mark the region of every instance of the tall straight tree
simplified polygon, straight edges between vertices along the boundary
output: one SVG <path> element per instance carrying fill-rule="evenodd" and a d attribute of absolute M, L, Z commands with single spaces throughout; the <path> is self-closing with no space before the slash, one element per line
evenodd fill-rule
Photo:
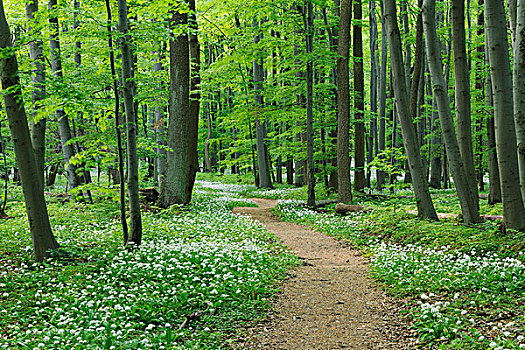
<path fill-rule="evenodd" d="M 26 15 L 28 23 L 28 31 L 34 38 L 29 44 L 30 52 L 30 56 L 33 68 L 32 77 L 32 98 L 33 108 L 32 117 L 30 126 L 32 143 L 35 154 L 37 164 L 39 171 L 39 177 L 42 183 L 45 184 L 44 179 L 45 155 L 45 142 L 46 120 L 45 116 L 40 116 L 38 112 L 42 107 L 42 101 L 45 97 L 46 93 L 45 86 L 45 62 L 43 52 L 43 42 L 41 38 L 41 32 L 35 22 L 35 17 L 38 12 L 38 0 L 29 0 L 26 4 Z"/>
<path fill-rule="evenodd" d="M 193 189 L 198 166 L 198 153 L 197 149 L 198 139 L 198 127 L 200 107 L 200 85 L 201 81 L 200 74 L 200 67 L 201 63 L 200 56 L 200 45 L 198 37 L 198 25 L 197 21 L 195 0 L 189 0 L 189 26 L 190 30 L 189 37 L 189 51 L 191 60 L 190 71 L 191 76 L 190 85 L 190 102 L 188 134 L 188 155 L 189 159 L 188 176 L 186 186 L 186 201 L 190 203 L 192 196 Z"/>
<path fill-rule="evenodd" d="M 522 198 L 525 202 L 525 0 L 517 0 L 516 23 L 514 49 L 513 83 L 514 97 L 514 112 L 518 145 L 518 158 L 520 174 L 520 181 L 522 194 Z"/>
<path fill-rule="evenodd" d="M 128 177 L 128 193 L 130 213 L 130 221 L 128 243 L 132 243 L 138 246 L 141 242 L 142 238 L 142 226 L 139 196 L 139 182 L 137 148 L 137 119 L 136 110 L 134 104 L 134 93 L 132 78 L 132 66 L 133 62 L 130 44 L 129 24 L 127 2 L 126 0 L 118 0 L 118 24 L 121 37 L 120 41 L 122 68 L 121 71 L 122 94 L 124 99 L 124 106 L 126 118 L 127 153 L 128 167 L 127 171 Z"/>
<path fill-rule="evenodd" d="M 401 126 L 405 148 L 412 178 L 415 195 L 417 200 L 418 216 L 427 219 L 437 220 L 437 215 L 430 194 L 425 170 L 422 163 L 419 144 L 414 124 L 410 114 L 406 78 L 403 63 L 403 58 L 401 40 L 397 19 L 397 12 L 395 0 L 384 0 L 384 7 L 385 21 L 390 51 L 390 61 L 391 65 L 394 94 L 396 99 L 397 113 Z"/>
<path fill-rule="evenodd" d="M 379 103 L 379 113 L 378 117 L 379 121 L 378 130 L 378 158 L 384 160 L 385 156 L 381 154 L 386 150 L 386 118 L 387 76 L 388 54 L 388 43 L 385 26 L 384 6 L 380 6 L 381 12 L 381 21 L 382 25 L 381 36 L 381 63 L 379 75 L 379 87 L 378 91 Z M 380 169 L 377 172 L 377 189 L 382 191 L 386 178 L 386 173 Z"/>
<path fill-rule="evenodd" d="M 76 164 L 70 160 L 76 155 L 76 153 L 73 142 L 71 142 L 72 136 L 69 119 L 63 108 L 59 108 L 56 112 L 58 123 L 60 138 L 64 159 L 67 169 L 67 176 L 69 184 L 72 189 L 77 187 L 82 183 L 78 173 Z M 59 24 L 57 10 L 57 0 L 50 0 L 48 3 L 50 30 L 50 54 L 52 71 L 55 78 L 60 84 L 63 80 L 63 74 L 61 53 L 59 35 Z M 80 192 L 77 196 L 81 197 Z"/>
<path fill-rule="evenodd" d="M 35 174 L 40 174 L 33 149 L 22 96 L 22 90 L 18 73 L 18 65 L 15 52 L 12 46 L 11 33 L 5 16 L 3 0 L 0 0 L 0 65 L 1 83 L 3 91 L 3 96 L 16 157 L 16 163 L 21 179 L 34 254 L 37 261 L 43 261 L 49 254 L 50 250 L 56 250 L 59 246 L 53 234 L 50 224 L 43 189 L 43 183 L 35 179 Z"/>
<path fill-rule="evenodd" d="M 193 165 L 194 159 L 189 157 L 190 100 L 190 59 L 188 34 L 184 31 L 170 39 L 170 85 L 169 108 L 168 140 L 167 167 L 166 175 L 162 185 L 159 204 L 165 208 L 175 204 L 187 204 L 187 185 L 190 175 L 187 169 Z M 188 13 L 180 9 L 173 9 L 170 20 L 170 28 L 172 32 L 184 27 L 188 24 Z"/>
<path fill-rule="evenodd" d="M 355 121 L 354 126 L 354 165 L 355 169 L 354 176 L 354 191 L 363 191 L 365 186 L 365 173 L 364 169 L 365 163 L 365 135 L 364 112 L 364 76 L 363 57 L 362 18 L 362 0 L 353 0 L 353 16 L 355 20 L 353 26 L 353 48 L 354 82 L 354 106 L 355 112 L 354 117 Z"/>
<path fill-rule="evenodd" d="M 341 0 L 338 42 L 337 75 L 338 125 L 337 134 L 337 153 L 338 175 L 338 200 L 341 202 L 347 202 L 352 201 L 352 193 L 350 175 L 349 135 L 350 127 L 350 112 L 349 73 L 349 52 L 352 9 L 351 0 Z"/>
<path fill-rule="evenodd" d="M 437 35 L 435 23 L 435 0 L 424 0 L 423 14 L 426 49 L 428 59 L 430 74 L 432 79 L 434 95 L 438 106 L 439 117 L 449 164 L 452 174 L 460 202 L 463 215 L 464 223 L 479 222 L 480 220 L 478 205 L 476 205 L 477 199 L 477 190 L 473 192 L 470 185 L 464 163 L 462 159 L 455 132 L 453 119 L 448 98 L 447 87 L 445 79 L 442 73 L 441 52 Z M 474 176 L 474 172 L 470 175 Z"/>
<path fill-rule="evenodd" d="M 464 165 L 469 187 L 474 197 L 474 203 L 479 213 L 479 199 L 475 173 L 471 126 L 471 107 L 470 80 L 466 49 L 465 16 L 465 0 L 452 0 L 451 17 L 453 50 L 454 56 L 455 92 L 456 121 L 457 127 L 457 135 L 460 153 Z"/>
<path fill-rule="evenodd" d="M 264 108 L 264 102 L 262 93 L 264 78 L 264 74 L 262 50 L 258 48 L 257 51 L 256 56 L 253 61 L 253 76 L 255 95 L 255 121 L 256 129 L 257 161 L 259 177 L 259 186 L 262 188 L 273 188 L 272 184 L 267 152 L 266 140 L 266 122 L 260 118 Z M 256 45 L 260 43 L 263 36 L 262 32 L 259 28 L 259 21 L 255 18 L 252 25 L 256 31 L 254 35 L 254 42 Z"/>
<path fill-rule="evenodd" d="M 507 26 L 503 0 L 485 0 L 485 24 L 491 76 L 494 108 L 494 113 L 496 145 L 500 175 L 504 222 L 508 229 L 525 230 L 525 210 L 522 198 L 519 180 L 518 158 L 516 148 L 517 142 L 515 124 L 513 118 L 513 104 L 512 81 L 508 49 Z"/>
<path fill-rule="evenodd" d="M 306 44 L 307 62 L 306 73 L 307 91 L 306 95 L 307 99 L 307 181 L 307 195 L 307 204 L 311 207 L 315 207 L 315 174 L 314 151 L 313 109 L 313 56 L 312 58 L 313 48 L 314 26 L 313 0 L 307 0 L 303 10 L 305 21 Z"/>

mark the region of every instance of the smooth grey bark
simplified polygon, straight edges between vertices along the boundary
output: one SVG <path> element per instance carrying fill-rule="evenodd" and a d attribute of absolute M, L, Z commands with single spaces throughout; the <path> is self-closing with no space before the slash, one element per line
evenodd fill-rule
<path fill-rule="evenodd" d="M 379 99 L 379 113 L 378 120 L 379 118 L 378 141 L 378 156 L 380 160 L 385 161 L 383 153 L 386 149 L 386 118 L 387 76 L 388 54 L 388 43 L 384 21 L 384 10 L 382 5 L 381 10 L 382 32 L 381 33 L 381 63 L 379 77 L 379 91 L 378 95 Z M 376 175 L 377 177 L 377 189 L 382 191 L 386 178 L 386 173 L 382 170 L 378 170 Z"/>
<path fill-rule="evenodd" d="M 5 16 L 3 0 L 0 0 L 0 49 L 2 53 L 0 57 L 0 70 L 4 101 L 15 152 L 17 166 L 21 180 L 35 259 L 41 261 L 48 257 L 51 250 L 56 250 L 59 246 L 52 232 L 43 191 L 43 183 L 34 179 L 39 170 L 34 154 L 25 110 L 22 97 L 22 90 L 18 73 L 18 65 L 12 43 L 10 30 Z"/>
<path fill-rule="evenodd" d="M 195 0 L 189 0 L 189 27 L 191 32 L 189 34 L 189 54 L 191 59 L 190 72 L 190 97 L 188 135 L 188 154 L 189 162 L 186 189 L 186 200 L 189 204 L 191 201 L 196 175 L 198 168 L 198 152 L 197 148 L 198 140 L 198 128 L 200 108 L 200 98 L 201 100 L 200 85 L 201 81 L 200 74 L 200 45 L 198 37 L 198 25 L 197 21 Z"/>
<path fill-rule="evenodd" d="M 168 137 L 167 142 L 169 150 L 167 154 L 167 169 L 165 179 L 162 184 L 160 197 L 158 203 L 162 207 L 166 208 L 174 204 L 187 204 L 187 184 L 190 175 L 187 169 L 193 164 L 194 160 L 189 158 L 190 96 L 190 59 L 188 34 L 183 32 L 177 36 L 170 38 L 170 83 Z M 175 9 L 172 13 L 169 26 L 172 30 L 188 24 L 188 14 L 179 12 Z"/>
<path fill-rule="evenodd" d="M 425 218 L 433 220 L 437 220 L 437 215 L 430 194 L 425 170 L 423 167 L 420 152 L 419 144 L 412 118 L 410 117 L 408 96 L 403 61 L 401 38 L 397 20 L 395 0 L 385 0 L 384 4 L 386 31 L 387 29 L 390 51 L 390 58 L 394 91 L 396 102 L 398 116 L 401 126 L 405 148 L 412 178 L 415 196 L 417 200 L 418 212 L 419 217 Z"/>
<path fill-rule="evenodd" d="M 474 162 L 471 115 L 470 75 L 469 72 L 466 48 L 465 17 L 465 0 L 452 0 L 451 16 L 452 34 L 452 43 L 454 60 L 455 88 L 455 97 L 457 136 L 460 153 L 465 169 L 468 185 L 473 195 L 474 204 L 479 216 L 479 202 L 478 187 L 476 181 L 476 174 Z"/>
<path fill-rule="evenodd" d="M 306 52 L 308 58 L 306 66 L 306 76 L 307 90 L 306 94 L 307 104 L 307 132 L 306 134 L 307 142 L 307 205 L 311 207 L 315 207 L 315 174 L 314 151 L 313 106 L 313 60 L 312 55 L 313 51 L 314 21 L 313 5 L 312 0 L 308 0 L 304 7 L 305 30 Z"/>
<path fill-rule="evenodd" d="M 517 39 L 519 35 L 519 31 L 517 30 L 518 18 L 520 15 L 518 11 L 518 4 L 519 0 L 507 0 L 508 13 L 509 17 L 509 23 L 511 35 L 511 43 L 513 48 L 515 48 L 516 40 Z"/>
<path fill-rule="evenodd" d="M 118 86 L 118 77 L 116 72 L 116 68 L 113 41 L 112 16 L 110 0 L 105 0 L 107 16 L 107 22 L 108 42 L 110 66 L 113 83 L 113 92 L 115 101 L 114 110 L 115 132 L 117 140 L 118 164 L 118 169 L 116 172 L 112 167 L 108 168 L 109 174 L 113 173 L 114 183 L 116 182 L 115 179 L 118 176 L 120 203 L 120 219 L 123 232 L 123 241 L 124 245 L 127 243 L 129 235 L 126 217 L 125 188 L 125 181 L 121 181 L 124 177 L 124 159 L 121 134 L 120 129 L 120 96 Z"/>
<path fill-rule="evenodd" d="M 338 109 L 337 150 L 338 178 L 338 201 L 343 202 L 347 202 L 352 201 L 352 193 L 350 175 L 350 149 L 349 145 L 350 115 L 349 70 L 349 52 L 352 9 L 351 4 L 351 0 L 341 0 L 339 33 L 338 39 L 337 78 Z"/>
<path fill-rule="evenodd" d="M 45 98 L 46 94 L 45 83 L 45 61 L 43 53 L 43 42 L 41 38 L 41 31 L 35 25 L 35 15 L 39 12 L 38 5 L 38 0 L 30 0 L 25 4 L 26 16 L 28 23 L 28 31 L 33 36 L 33 40 L 29 43 L 30 55 L 32 66 L 32 117 L 30 123 L 31 139 L 37 165 L 39 170 L 39 177 L 43 185 L 45 185 L 44 177 L 45 159 L 45 142 L 46 118 L 39 115 L 39 111 L 42 107 L 42 102 Z"/>
<path fill-rule="evenodd" d="M 273 188 L 270 171 L 267 152 L 267 146 L 265 141 L 266 135 L 266 124 L 264 120 L 261 120 L 261 116 L 264 106 L 264 102 L 262 93 L 264 78 L 262 51 L 258 51 L 257 56 L 253 61 L 253 70 L 255 97 L 255 114 L 256 137 L 257 163 L 259 178 L 259 187 L 264 188 Z M 254 36 L 254 42 L 257 47 L 263 36 L 262 31 L 258 31 Z M 259 22 L 254 19 L 253 27 L 259 29 Z"/>
<path fill-rule="evenodd" d="M 513 105 L 512 78 L 509 58 L 505 11 L 503 0 L 485 0 L 485 24 L 491 75 L 494 109 L 496 145 L 500 175 L 500 181 L 502 197 L 504 222 L 508 229 L 523 230 L 525 227 L 525 210 L 522 198 L 519 180 L 518 158 L 516 148 L 517 143 L 516 134 L 516 128 L 513 117 Z"/>
<path fill-rule="evenodd" d="M 379 154 L 378 139 L 378 114 L 377 116 L 378 108 L 378 85 L 379 79 L 378 75 L 379 71 L 378 46 L 378 31 L 376 15 L 376 7 L 375 0 L 369 0 L 370 13 L 369 16 L 370 27 L 369 31 L 370 41 L 371 67 L 370 68 L 370 110 L 371 114 L 370 129 L 368 140 L 367 155 L 367 162 L 369 165 L 373 162 L 374 156 Z M 367 173 L 367 187 L 371 187 L 371 169 L 369 169 Z"/>
<path fill-rule="evenodd" d="M 294 52 L 296 73 L 295 73 L 297 93 L 296 96 L 296 104 L 298 109 L 306 109 L 306 98 L 300 88 L 301 83 L 305 78 L 305 74 L 302 68 L 298 57 L 300 56 L 299 47 L 299 43 L 294 43 Z M 305 170 L 306 162 L 303 156 L 295 156 L 295 186 L 300 187 L 305 186 Z M 297 120 L 296 125 L 297 131 L 294 136 L 296 142 L 299 146 L 299 154 L 304 153 L 304 126 L 302 120 Z M 297 36 L 301 37 L 303 33 L 298 29 L 294 27 Z M 298 11 L 297 5 L 295 3 L 291 6 L 294 11 Z"/>
<path fill-rule="evenodd" d="M 490 75 L 487 71 L 485 82 L 486 88 L 487 120 L 486 124 L 487 132 L 488 164 L 489 176 L 489 192 L 488 203 L 491 205 L 502 202 L 499 168 L 497 155 L 496 142 L 494 117 L 493 108 L 493 103 L 492 84 Z M 488 57 L 486 57 L 487 64 L 488 66 Z"/>
<path fill-rule="evenodd" d="M 76 154 L 73 143 L 71 142 L 72 136 L 69 119 L 65 112 L 61 107 L 56 112 L 62 149 L 63 154 L 67 169 L 67 177 L 71 190 L 77 187 L 81 184 L 81 180 L 77 172 L 77 165 L 70 161 Z M 50 31 L 50 54 L 52 71 L 55 78 L 60 84 L 63 80 L 63 74 L 59 34 L 59 24 L 57 12 L 57 0 L 49 0 L 48 4 Z M 81 197 L 80 192 L 77 196 Z"/>
<path fill-rule="evenodd" d="M 353 72 L 354 84 L 353 88 L 354 92 L 354 161 L 354 190 L 357 192 L 363 192 L 365 185 L 365 134 L 364 113 L 364 81 L 363 50 L 362 25 L 361 22 L 362 18 L 362 4 L 361 0 L 353 0 L 353 16 L 355 21 L 353 25 Z"/>
<path fill-rule="evenodd" d="M 423 7 L 423 21 L 425 36 L 426 49 L 430 74 L 432 79 L 434 95 L 437 103 L 440 122 L 444 141 L 450 168 L 458 195 L 463 215 L 463 222 L 470 223 L 480 222 L 479 209 L 476 203 L 478 199 L 477 192 L 477 186 L 473 192 L 469 182 L 467 173 L 457 140 L 448 95 L 448 91 L 445 79 L 442 73 L 441 54 L 441 50 L 437 36 L 435 20 L 435 0 L 425 0 Z M 474 176 L 474 172 L 470 175 Z"/>
<path fill-rule="evenodd" d="M 166 144 L 165 137 L 166 135 L 164 117 L 164 108 L 160 100 L 156 100 L 154 110 L 154 134 L 157 145 L 156 150 L 157 155 L 155 162 L 157 182 L 161 184 L 166 173 Z M 160 47 L 153 53 L 154 59 L 154 63 L 153 67 L 154 75 L 154 79 L 158 80 L 158 75 L 163 69 L 162 65 L 163 57 L 161 53 L 161 49 Z M 157 81 L 158 88 L 160 88 L 161 82 Z"/>
<path fill-rule="evenodd" d="M 520 175 L 520 181 L 522 198 L 525 202 L 525 0 L 517 0 L 516 20 L 514 50 L 513 81 L 514 103 L 514 117 L 515 121 L 518 146 L 518 159 Z"/>
<path fill-rule="evenodd" d="M 122 77 L 122 93 L 124 100 L 124 108 L 126 117 L 127 157 L 128 197 L 129 201 L 130 215 L 129 235 L 127 244 L 133 243 L 137 246 L 141 244 L 142 236 L 142 227 L 139 196 L 139 184 L 137 148 L 137 118 L 133 92 L 132 71 L 133 60 L 130 45 L 129 25 L 127 4 L 127 0 L 118 0 L 118 25 L 121 36 L 120 43 L 122 67 L 121 71 Z"/>
<path fill-rule="evenodd" d="M 431 130 L 432 134 L 431 145 L 431 160 L 430 181 L 429 185 L 433 188 L 437 189 L 441 188 L 442 166 L 441 157 L 442 143 L 442 139 L 438 112 L 437 111 L 437 104 L 433 96 L 433 110 L 431 120 Z"/>

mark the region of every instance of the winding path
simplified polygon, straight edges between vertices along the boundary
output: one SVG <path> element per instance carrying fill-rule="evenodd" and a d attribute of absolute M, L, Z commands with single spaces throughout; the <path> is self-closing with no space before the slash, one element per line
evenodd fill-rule
<path fill-rule="evenodd" d="M 246 340 L 238 345 L 239 349 L 299 350 L 366 349 L 414 349 L 415 345 L 408 329 L 406 321 L 398 314 L 403 304 L 395 301 L 374 285 L 368 275 L 368 262 L 356 252 L 335 239 L 297 224 L 282 222 L 269 211 L 276 205 L 276 201 L 263 199 L 252 199 L 258 208 L 235 208 L 234 212 L 249 215 L 260 222 L 271 232 L 281 239 L 304 263 L 292 272 L 289 277 L 284 281 L 272 311 L 266 320 L 250 329 Z"/>

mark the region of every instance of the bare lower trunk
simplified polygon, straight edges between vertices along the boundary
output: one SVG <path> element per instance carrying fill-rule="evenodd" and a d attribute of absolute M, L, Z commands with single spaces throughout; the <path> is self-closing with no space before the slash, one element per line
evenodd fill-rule
<path fill-rule="evenodd" d="M 411 172 L 415 195 L 417 199 L 418 211 L 418 215 L 423 218 L 437 220 L 437 216 L 431 199 L 425 171 L 422 164 L 418 140 L 413 122 L 410 116 L 409 105 L 406 81 L 403 66 L 403 60 L 400 33 L 397 22 L 396 9 L 396 5 L 394 0 L 385 0 L 384 4 L 386 28 L 388 33 L 388 37 L 390 50 L 390 59 L 392 72 L 393 84 L 395 93 L 398 117 L 400 122 L 406 151 Z"/>
<path fill-rule="evenodd" d="M 53 235 L 50 224 L 43 192 L 43 183 L 34 179 L 34 175 L 38 174 L 39 170 L 34 154 L 21 93 L 22 91 L 18 74 L 18 66 L 14 50 L 12 50 L 11 34 L 5 17 L 3 0 L 0 0 L 0 49 L 4 52 L 0 60 L 2 88 L 4 92 L 3 96 L 16 157 L 16 161 L 20 174 L 23 190 L 26 209 L 32 241 L 34 254 L 37 261 L 41 261 L 48 257 L 51 250 L 56 250 L 59 246 Z"/>
<path fill-rule="evenodd" d="M 139 177 L 138 170 L 139 166 L 137 154 L 137 122 L 136 109 L 134 103 L 133 87 L 131 69 L 132 71 L 132 55 L 130 45 L 128 15 L 127 3 L 126 0 L 118 0 L 119 18 L 119 30 L 122 36 L 120 44 L 121 48 L 122 72 L 121 70 L 122 77 L 124 104 L 126 117 L 127 145 L 127 157 L 128 165 L 127 169 L 128 181 L 128 193 L 130 212 L 130 226 L 128 242 L 136 245 L 140 245 L 142 238 L 142 226 L 139 197 Z"/>
<path fill-rule="evenodd" d="M 73 141 L 71 143 L 72 135 L 68 117 L 63 109 L 59 108 L 56 112 L 63 154 L 67 169 L 67 176 L 70 188 L 72 189 L 77 187 L 82 183 L 77 173 L 77 166 L 70 161 L 76 154 Z M 59 81 L 63 80 L 63 74 L 59 36 L 59 26 L 57 10 L 57 0 L 50 0 L 48 6 L 50 13 L 49 21 L 50 25 L 50 49 L 51 65 L 53 74 Z M 81 193 L 77 195 L 81 197 Z"/>
<path fill-rule="evenodd" d="M 454 127 L 454 122 L 452 117 L 445 78 L 442 74 L 441 52 L 435 26 L 435 0 L 424 0 L 423 14 L 426 48 L 430 73 L 432 79 L 434 95 L 437 103 L 441 127 L 451 170 L 460 202 L 463 215 L 464 223 L 477 222 L 481 221 L 477 204 L 477 187 L 475 192 L 472 191 L 468 177 L 458 144 Z"/>
<path fill-rule="evenodd" d="M 520 182 L 522 194 L 522 198 L 525 202 L 525 0 L 517 0 L 516 20 L 514 50 L 513 84 L 514 98 L 514 114 L 518 146 L 518 159 L 520 175 Z"/>
<path fill-rule="evenodd" d="M 38 0 L 31 0 L 26 3 L 26 15 L 28 22 L 28 30 L 36 38 L 29 43 L 30 53 L 30 58 L 32 62 L 33 69 L 32 76 L 32 93 L 33 113 L 30 126 L 32 144 L 39 172 L 39 176 L 42 184 L 45 184 L 44 179 L 45 155 L 45 140 L 46 120 L 45 116 L 39 114 L 41 107 L 42 101 L 45 97 L 46 93 L 45 86 L 45 64 L 43 52 L 43 44 L 40 30 L 34 28 L 35 15 L 38 13 Z"/>
<path fill-rule="evenodd" d="M 361 0 L 353 0 L 353 15 L 356 22 L 353 26 L 353 45 L 354 91 L 354 154 L 354 191 L 359 192 L 363 191 L 365 186 L 365 173 L 364 169 L 365 163 L 365 134 L 364 113 L 364 79 L 363 56 L 363 49 L 362 26 L 360 22 L 362 19 L 362 7 Z"/>
<path fill-rule="evenodd" d="M 464 165 L 469 188 L 473 195 L 474 204 L 479 216 L 479 199 L 474 161 L 472 135 L 471 128 L 471 108 L 470 79 L 467 58 L 465 36 L 465 7 L 464 0 L 452 0 L 452 8 L 451 12 L 452 24 L 452 33 L 454 60 L 455 88 L 455 102 L 456 112 L 457 138 L 462 161 Z"/>
<path fill-rule="evenodd" d="M 510 67 L 507 36 L 505 10 L 502 0 L 485 0 L 485 24 L 491 75 L 493 96 L 496 146 L 499 166 L 504 221 L 507 228 L 521 230 L 525 228 L 525 211 L 519 183 L 518 159 L 516 149 L 517 140 L 515 123 L 512 117 L 513 111 L 512 77 Z"/>
<path fill-rule="evenodd" d="M 350 176 L 349 136 L 350 124 L 350 112 L 349 105 L 350 101 L 349 86 L 349 54 L 350 32 L 351 15 L 352 11 L 351 4 L 351 0 L 341 0 L 341 13 L 339 31 L 337 70 L 338 102 L 338 122 L 337 153 L 338 175 L 338 200 L 341 202 L 348 202 L 352 200 L 352 196 Z"/>

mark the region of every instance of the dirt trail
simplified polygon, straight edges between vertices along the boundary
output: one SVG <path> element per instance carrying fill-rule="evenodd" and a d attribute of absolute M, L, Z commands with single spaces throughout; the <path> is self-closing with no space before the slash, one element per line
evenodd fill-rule
<path fill-rule="evenodd" d="M 341 242 L 300 225 L 283 222 L 270 213 L 270 209 L 276 205 L 276 201 L 261 199 L 251 199 L 259 208 L 235 208 L 234 212 L 247 214 L 259 221 L 271 232 L 280 238 L 305 263 L 291 273 L 290 277 L 284 281 L 274 307 L 268 319 L 248 331 L 248 336 L 244 343 L 239 345 L 239 349 L 307 350 L 320 349 L 324 350 L 341 349 L 414 349 L 415 345 L 407 328 L 406 322 L 399 314 L 402 305 L 387 296 L 371 282 L 368 276 L 368 266 L 366 260 L 355 251 L 347 247 Z"/>

